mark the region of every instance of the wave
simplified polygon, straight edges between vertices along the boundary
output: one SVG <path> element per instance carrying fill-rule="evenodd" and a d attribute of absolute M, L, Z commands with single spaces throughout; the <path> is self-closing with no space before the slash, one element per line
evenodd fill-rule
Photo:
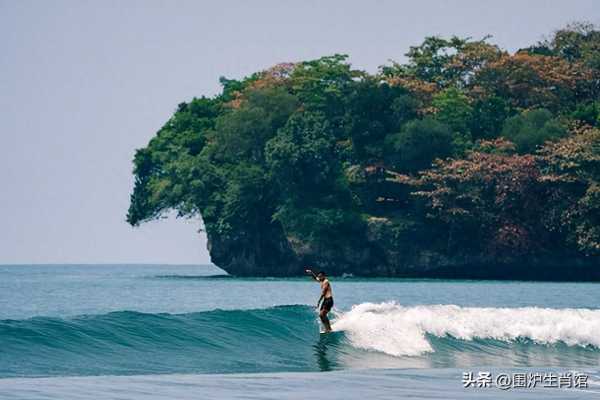
<path fill-rule="evenodd" d="M 348 312 L 340 315 L 332 328 L 345 331 L 351 342 L 359 348 L 379 351 L 395 356 L 414 356 L 435 351 L 426 335 L 432 335 L 439 338 L 448 337 L 469 341 L 476 339 L 491 339 L 504 342 L 528 340 L 545 345 L 563 343 L 569 346 L 588 346 L 600 348 L 600 310 L 578 309 L 554 309 L 530 307 L 520 308 L 489 308 L 461 307 L 454 305 L 440 305 L 404 307 L 393 302 L 376 304 L 366 303 L 355 306 Z"/>
<path fill-rule="evenodd" d="M 196 372 L 200 373 L 274 371 L 287 368 L 291 370 L 305 370 L 310 367 L 301 362 L 288 361 L 287 348 L 302 347 L 311 336 L 318 336 L 316 316 L 308 306 L 293 305 L 253 310 L 219 310 L 181 314 L 157 314 L 123 311 L 97 315 L 85 315 L 67 319 L 40 317 L 23 320 L 0 320 L 0 376 L 89 375 L 118 374 Z"/>
<path fill-rule="evenodd" d="M 318 335 L 318 317 L 313 308 L 305 305 L 291 305 L 251 310 L 219 310 L 182 314 L 156 314 L 125 311 L 65 318 L 36 317 L 24 320 L 0 320 L 0 377 L 74 375 L 121 375 L 136 374 L 310 371 L 355 368 L 394 367 L 460 367 L 472 365 L 544 366 L 597 365 L 600 361 L 600 310 L 521 308 L 469 308 L 450 305 L 405 307 L 394 303 L 364 303 L 353 307 L 349 312 L 336 312 L 333 327 L 337 332 L 329 335 Z"/>

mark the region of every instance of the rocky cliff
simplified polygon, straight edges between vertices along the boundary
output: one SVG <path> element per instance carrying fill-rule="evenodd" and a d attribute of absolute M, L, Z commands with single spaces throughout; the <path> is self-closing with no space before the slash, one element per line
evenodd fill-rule
<path fill-rule="evenodd" d="M 515 256 L 510 254 L 503 256 L 462 252 L 457 251 L 450 253 L 417 246 L 414 241 L 399 246 L 390 245 L 389 238 L 381 237 L 381 230 L 372 225 L 369 237 L 361 243 L 335 247 L 312 245 L 293 237 L 285 237 L 282 230 L 271 236 L 261 236 L 252 242 L 239 237 L 226 240 L 209 235 L 208 246 L 213 263 L 233 276 L 267 277 L 286 277 L 303 275 L 306 267 L 326 271 L 330 275 L 342 277 L 396 277 L 419 278 L 470 279 L 577 281 L 600 281 L 600 258 L 591 256 L 586 257 L 579 254 L 568 254 L 558 251 L 552 254 Z"/>

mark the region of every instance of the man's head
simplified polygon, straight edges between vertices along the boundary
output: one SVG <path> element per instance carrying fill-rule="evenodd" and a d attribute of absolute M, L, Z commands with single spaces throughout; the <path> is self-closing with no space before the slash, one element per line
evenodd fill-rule
<path fill-rule="evenodd" d="M 317 278 L 320 282 L 321 281 L 325 280 L 327 275 L 326 274 L 324 271 L 320 271 L 317 275 Z"/>

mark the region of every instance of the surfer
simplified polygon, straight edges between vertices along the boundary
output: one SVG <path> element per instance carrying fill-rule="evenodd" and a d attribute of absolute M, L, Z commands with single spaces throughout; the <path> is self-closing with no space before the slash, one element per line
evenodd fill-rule
<path fill-rule="evenodd" d="M 327 316 L 328 313 L 332 308 L 334 304 L 331 285 L 324 271 L 320 271 L 317 275 L 310 269 L 306 269 L 305 271 L 307 274 L 311 274 L 312 278 L 319 282 L 321 287 L 321 295 L 317 303 L 317 307 L 318 309 L 320 304 L 319 316 L 325 328 L 325 333 L 328 333 L 332 331 L 331 327 L 330 322 Z"/>

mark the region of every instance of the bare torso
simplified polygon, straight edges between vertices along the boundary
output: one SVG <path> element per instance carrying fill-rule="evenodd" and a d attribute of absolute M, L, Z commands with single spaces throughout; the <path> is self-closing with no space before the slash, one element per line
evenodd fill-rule
<path fill-rule="evenodd" d="M 332 289 L 328 279 L 324 279 L 324 280 L 320 282 L 321 288 L 324 293 L 324 298 L 329 298 L 333 297 L 332 293 Z"/>

